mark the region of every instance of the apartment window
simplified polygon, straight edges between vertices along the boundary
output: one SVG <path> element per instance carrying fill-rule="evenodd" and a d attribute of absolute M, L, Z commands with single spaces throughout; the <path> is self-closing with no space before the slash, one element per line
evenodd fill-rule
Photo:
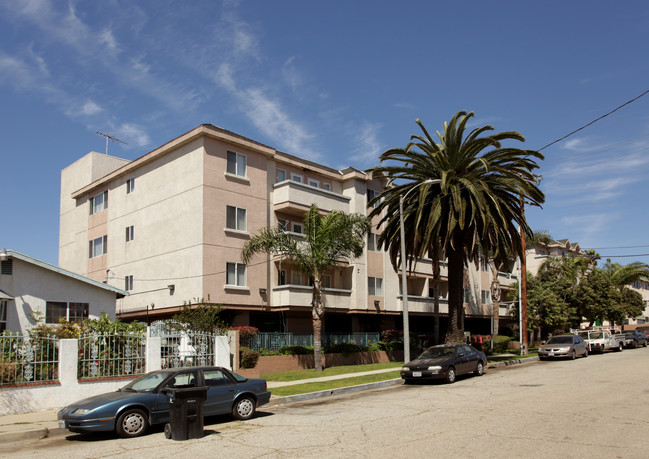
<path fill-rule="evenodd" d="M 75 322 L 79 323 L 88 318 L 89 310 L 89 304 L 87 303 L 70 302 L 68 306 L 68 320 L 71 322 Z"/>
<path fill-rule="evenodd" d="M 368 250 L 371 251 L 379 251 L 378 245 L 378 241 L 379 235 L 375 233 L 369 233 L 368 236 Z"/>
<path fill-rule="evenodd" d="M 323 185 L 323 189 L 330 192 L 331 188 L 330 184 L 326 183 L 324 184 Z"/>
<path fill-rule="evenodd" d="M 312 187 L 319 188 L 319 181 L 314 179 L 308 179 L 308 185 Z"/>
<path fill-rule="evenodd" d="M 329 275 L 324 275 L 322 279 L 322 288 L 331 288 L 332 286 L 332 277 Z"/>
<path fill-rule="evenodd" d="M 288 231 L 289 225 L 289 224 L 288 220 L 284 219 L 278 219 L 278 229 L 282 231 Z"/>
<path fill-rule="evenodd" d="M 301 285 L 302 283 L 301 274 L 299 273 L 293 273 L 292 275 L 291 284 L 294 285 Z"/>
<path fill-rule="evenodd" d="M 7 301 L 0 301 L 0 332 L 4 332 L 6 330 L 7 318 Z"/>
<path fill-rule="evenodd" d="M 246 216 L 246 209 L 239 208 L 232 206 L 226 206 L 226 228 L 241 231 L 247 231 Z"/>
<path fill-rule="evenodd" d="M 89 258 L 97 257 L 103 255 L 107 253 L 107 237 L 105 234 L 104 236 L 97 238 L 93 240 L 89 241 Z"/>
<path fill-rule="evenodd" d="M 102 211 L 107 208 L 108 192 L 104 190 L 104 192 L 90 198 L 89 203 L 90 201 L 90 213 L 91 215 Z"/>
<path fill-rule="evenodd" d="M 286 180 L 286 171 L 281 169 L 278 169 L 277 172 L 277 183 L 282 182 Z"/>
<path fill-rule="evenodd" d="M 127 179 L 126 184 L 126 193 L 129 194 L 135 190 L 135 183 L 134 178 L 130 178 L 132 179 Z"/>
<path fill-rule="evenodd" d="M 125 241 L 128 242 L 132 241 L 134 238 L 134 226 L 132 225 L 125 228 Z"/>
<path fill-rule="evenodd" d="M 0 274 L 5 275 L 12 275 L 13 269 L 13 259 L 9 259 L 0 261 Z"/>
<path fill-rule="evenodd" d="M 59 323 L 60 319 L 67 319 L 67 302 L 51 302 L 47 301 L 46 304 L 46 323 L 53 324 Z"/>
<path fill-rule="evenodd" d="M 236 175 L 243 177 L 246 177 L 246 156 L 232 151 L 227 151 L 227 172 L 231 174 Z"/>
<path fill-rule="evenodd" d="M 293 224 L 293 232 L 301 234 L 303 232 L 303 228 L 302 224 L 294 223 Z"/>
<path fill-rule="evenodd" d="M 286 285 L 286 274 L 287 276 L 286 270 L 284 270 L 280 269 L 279 271 L 278 269 L 278 284 L 279 286 Z"/>
<path fill-rule="evenodd" d="M 291 174 L 291 180 L 296 181 L 294 182 L 302 183 L 303 181 L 303 176 L 298 174 Z"/>
<path fill-rule="evenodd" d="M 382 278 L 368 277 L 368 294 L 371 296 L 383 296 L 382 287 Z"/>
<path fill-rule="evenodd" d="M 133 289 L 134 284 L 133 275 L 128 275 L 126 276 L 125 277 L 125 286 L 124 290 L 128 291 L 132 291 Z"/>
<path fill-rule="evenodd" d="M 370 189 L 368 189 L 367 192 L 367 198 L 368 206 L 372 199 L 376 198 L 380 193 L 377 191 Z M 372 205 L 372 207 L 376 207 L 378 206 L 380 201 L 378 201 Z"/>
<path fill-rule="evenodd" d="M 481 293 L 481 300 L 482 304 L 487 304 L 491 303 L 490 296 L 490 291 L 488 290 L 482 290 Z"/>
<path fill-rule="evenodd" d="M 470 303 L 470 290 L 468 289 L 464 289 L 464 303 Z"/>
<path fill-rule="evenodd" d="M 239 263 L 235 263 L 228 262 L 226 265 L 226 285 L 235 286 L 246 286 L 246 265 Z"/>

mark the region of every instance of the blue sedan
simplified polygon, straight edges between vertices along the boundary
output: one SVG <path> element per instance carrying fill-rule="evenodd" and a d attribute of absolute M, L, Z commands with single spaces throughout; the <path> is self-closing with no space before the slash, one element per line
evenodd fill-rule
<path fill-rule="evenodd" d="M 144 434 L 150 425 L 168 423 L 170 410 L 167 393 L 168 389 L 178 389 L 207 387 L 206 398 L 204 405 L 204 415 L 208 416 L 231 413 L 236 419 L 245 420 L 254 416 L 257 407 L 268 403 L 271 395 L 264 379 L 254 378 L 247 379 L 222 367 L 191 367 L 169 369 L 151 372 L 136 379 L 117 391 L 88 398 L 65 407 L 58 412 L 59 426 L 72 432 L 81 433 L 97 431 L 115 431 L 120 437 L 134 437 Z"/>

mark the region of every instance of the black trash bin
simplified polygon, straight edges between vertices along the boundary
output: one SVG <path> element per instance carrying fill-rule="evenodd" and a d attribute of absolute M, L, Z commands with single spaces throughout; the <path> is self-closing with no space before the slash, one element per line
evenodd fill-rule
<path fill-rule="evenodd" d="M 204 421 L 204 404 L 208 388 L 204 386 L 181 388 L 167 388 L 166 392 L 169 403 L 170 413 L 170 419 L 168 424 L 166 424 L 164 430 L 166 438 L 176 440 L 185 440 L 203 437 Z"/>

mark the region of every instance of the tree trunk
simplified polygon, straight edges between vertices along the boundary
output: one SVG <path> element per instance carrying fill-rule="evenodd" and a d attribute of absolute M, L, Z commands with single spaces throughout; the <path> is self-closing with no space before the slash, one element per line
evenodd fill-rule
<path fill-rule="evenodd" d="M 314 342 L 314 354 L 315 368 L 316 372 L 323 372 L 322 359 L 322 337 L 324 333 L 324 306 L 322 300 L 322 294 L 319 288 L 319 281 L 315 281 L 313 289 L 312 311 Z"/>
<path fill-rule="evenodd" d="M 460 244 L 460 250 L 448 251 L 448 272 L 449 298 L 448 302 L 449 314 L 448 328 L 445 340 L 446 343 L 453 343 L 464 342 L 464 266 L 464 256 Z"/>
<path fill-rule="evenodd" d="M 439 295 L 440 273 L 439 260 L 434 260 L 433 267 L 433 281 L 434 303 L 434 321 L 433 330 L 434 344 L 436 345 L 440 343 L 439 312 Z"/>

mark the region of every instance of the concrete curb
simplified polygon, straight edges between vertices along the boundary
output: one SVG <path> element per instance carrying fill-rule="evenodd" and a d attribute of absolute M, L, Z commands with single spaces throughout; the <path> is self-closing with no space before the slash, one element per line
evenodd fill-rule
<path fill-rule="evenodd" d="M 531 363 L 535 361 L 539 361 L 538 357 L 527 357 L 519 359 L 514 359 L 506 361 L 490 363 L 488 364 L 487 368 L 493 368 L 505 366 L 510 366 L 520 364 Z"/>
<path fill-rule="evenodd" d="M 372 389 L 402 384 L 403 380 L 400 378 L 394 379 L 370 383 L 327 390 L 281 397 L 272 397 L 268 405 L 265 406 L 272 406 L 281 405 L 313 399 L 342 394 L 355 392 Z"/>
<path fill-rule="evenodd" d="M 29 440 L 35 440 L 58 436 L 67 435 L 71 433 L 65 429 L 55 428 L 50 429 L 48 428 L 37 428 L 39 429 L 27 430 L 19 432 L 12 432 L 0 433 L 0 442 L 4 443 L 7 442 L 11 442 Z"/>

